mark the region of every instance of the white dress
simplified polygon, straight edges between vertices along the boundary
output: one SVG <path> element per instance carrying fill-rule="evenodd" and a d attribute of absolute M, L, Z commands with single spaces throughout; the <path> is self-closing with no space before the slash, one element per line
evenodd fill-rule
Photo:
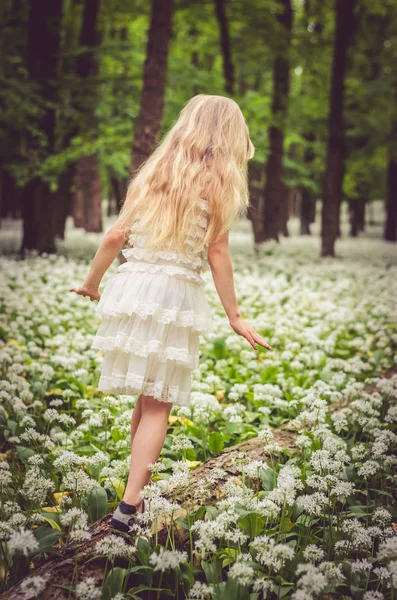
<path fill-rule="evenodd" d="M 204 291 L 205 280 L 200 275 L 208 266 L 208 245 L 201 252 L 196 249 L 198 240 L 204 235 L 208 222 L 208 203 L 201 198 L 192 229 L 187 240 L 188 256 L 179 253 L 171 248 L 153 253 L 145 247 L 146 236 L 139 226 L 139 218 L 132 227 L 128 242 L 131 247 L 121 250 L 127 261 L 119 266 L 116 274 L 107 281 L 96 310 L 102 319 L 91 346 L 104 353 L 104 357 L 98 389 L 109 394 L 144 394 L 152 396 L 158 400 L 181 406 L 190 406 L 191 371 L 198 368 L 199 360 L 199 336 L 213 331 L 212 315 Z"/>

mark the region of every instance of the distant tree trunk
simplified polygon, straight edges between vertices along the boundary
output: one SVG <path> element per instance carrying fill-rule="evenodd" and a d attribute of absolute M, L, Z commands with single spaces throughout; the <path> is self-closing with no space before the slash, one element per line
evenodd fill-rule
<path fill-rule="evenodd" d="M 76 164 L 76 176 L 75 183 L 77 190 L 77 197 L 82 199 L 83 207 L 82 213 L 83 217 L 83 226 L 87 232 L 102 232 L 102 216 L 101 211 L 102 193 L 98 162 L 96 154 L 89 156 L 81 157 Z M 76 64 L 76 73 L 85 82 L 97 77 L 99 68 L 95 51 L 101 41 L 97 28 L 100 0 L 85 0 L 82 28 L 80 38 L 80 47 L 85 50 L 78 56 Z M 98 94 L 97 88 L 85 112 L 86 123 L 91 129 L 96 129 L 96 120 L 94 112 Z"/>
<path fill-rule="evenodd" d="M 225 85 L 225 91 L 232 96 L 234 92 L 234 68 L 232 60 L 230 39 L 227 16 L 226 15 L 224 0 L 215 0 L 215 11 L 219 26 L 220 32 L 221 49 L 223 60 L 223 69 Z"/>
<path fill-rule="evenodd" d="M 74 182 L 74 192 L 72 198 L 72 215 L 73 219 L 74 227 L 79 228 L 84 228 L 84 207 L 83 190 L 81 186 L 77 185 L 77 181 L 78 177 L 77 173 L 77 169 L 75 167 Z"/>
<path fill-rule="evenodd" d="M 61 37 L 62 0 L 35 0 L 30 5 L 28 25 L 28 33 L 27 66 L 31 80 L 38 86 L 48 105 L 43 111 L 40 123 L 40 129 L 45 134 L 47 143 L 46 153 L 50 154 L 54 148 L 54 139 L 56 112 L 55 106 L 57 95 L 54 83 L 56 79 Z M 34 177 L 23 191 L 23 203 L 22 207 L 23 221 L 23 238 L 21 250 L 22 255 L 27 250 L 35 249 L 40 253 L 45 252 L 50 253 L 55 252 L 56 219 L 55 214 L 57 207 L 54 196 L 47 184 L 38 177 Z M 31 142 L 29 148 L 31 156 L 41 160 L 39 155 L 41 151 L 36 142 Z"/>
<path fill-rule="evenodd" d="M 3 193 L 4 189 L 4 170 L 3 165 L 0 161 L 0 229 L 2 224 L 2 219 L 4 207 L 4 197 Z"/>
<path fill-rule="evenodd" d="M 386 211 L 386 219 L 384 229 L 384 239 L 387 241 L 397 241 L 397 160 L 393 158 L 389 161 L 387 176 L 387 188 Z"/>
<path fill-rule="evenodd" d="M 365 199 L 357 198 L 349 200 L 349 206 L 350 228 L 350 237 L 357 237 L 359 232 L 362 232 L 364 229 L 365 205 Z"/>
<path fill-rule="evenodd" d="M 302 186 L 301 190 L 300 207 L 300 235 L 311 235 L 310 226 L 312 222 L 313 202 L 314 201 L 312 193 L 306 188 Z"/>
<path fill-rule="evenodd" d="M 199 66 L 199 55 L 198 53 L 195 49 L 192 53 L 191 58 L 191 64 L 196 68 L 200 67 Z M 193 43 L 194 43 L 197 38 L 198 34 L 198 31 L 196 26 L 194 26 L 190 29 L 189 34 L 192 39 Z M 198 86 L 195 84 L 193 87 L 193 95 L 197 95 L 199 92 Z"/>
<path fill-rule="evenodd" d="M 254 239 L 256 240 L 260 234 L 261 230 L 261 223 L 260 218 L 261 208 L 263 200 L 263 196 L 262 191 L 259 187 L 250 183 L 249 190 L 250 200 L 250 204 L 248 208 L 247 217 L 251 221 L 254 235 Z"/>
<path fill-rule="evenodd" d="M 56 223 L 55 228 L 56 232 L 56 236 L 63 240 L 65 237 L 65 229 L 67 217 L 71 213 L 72 197 L 71 187 L 72 189 L 74 169 L 70 164 L 60 176 L 58 183 L 58 188 L 55 194 L 55 196 L 58 206 L 56 217 Z"/>
<path fill-rule="evenodd" d="M 158 139 L 163 113 L 169 41 L 171 32 L 171 26 L 174 7 L 174 0 L 152 0 L 151 21 L 148 36 L 146 56 L 143 77 L 143 85 L 139 113 L 136 124 L 132 156 L 131 173 L 137 170 L 152 152 Z"/>
<path fill-rule="evenodd" d="M 366 204 L 366 200 L 365 198 L 361 198 L 357 200 L 356 212 L 357 228 L 358 232 L 363 232 L 365 228 L 365 216 Z"/>
<path fill-rule="evenodd" d="M 1 217 L 7 217 L 15 219 L 20 217 L 22 209 L 21 204 L 21 188 L 18 188 L 14 178 L 8 171 L 4 170 L 2 176 L 2 198 L 3 196 L 1 211 Z"/>
<path fill-rule="evenodd" d="M 116 208 L 114 212 L 114 214 L 118 214 L 120 210 L 122 204 L 123 196 L 123 192 L 122 183 L 118 180 L 112 176 L 111 181 L 111 187 L 116 204 Z"/>
<path fill-rule="evenodd" d="M 291 212 L 292 207 L 294 206 L 295 200 L 295 188 L 284 186 L 285 201 L 282 203 L 280 213 L 280 233 L 285 237 L 289 236 L 288 226 L 288 222 Z"/>
<path fill-rule="evenodd" d="M 281 216 L 284 210 L 283 205 L 287 202 L 288 198 L 283 181 L 284 130 L 288 112 L 289 80 L 289 72 L 290 68 L 288 55 L 290 44 L 292 24 L 292 11 L 291 0 L 279 0 L 284 10 L 276 17 L 281 28 L 279 46 L 276 50 L 273 69 L 272 124 L 269 129 L 269 140 L 270 150 L 266 166 L 266 178 L 264 194 L 264 203 L 262 217 L 262 230 L 256 242 L 263 242 L 270 239 L 279 240 L 279 233 L 282 227 Z"/>
<path fill-rule="evenodd" d="M 356 0 L 336 0 L 336 23 L 331 88 L 326 169 L 324 180 L 324 193 L 322 209 L 322 228 L 321 233 L 322 239 L 321 256 L 334 256 L 334 249 L 339 227 L 339 212 L 342 194 L 342 187 L 344 174 L 345 148 L 344 114 L 344 83 L 348 49 L 353 36 L 355 21 L 354 11 Z"/>

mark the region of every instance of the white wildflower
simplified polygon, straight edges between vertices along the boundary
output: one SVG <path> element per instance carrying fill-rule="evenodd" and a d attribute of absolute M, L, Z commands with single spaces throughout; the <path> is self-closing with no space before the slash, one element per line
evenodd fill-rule
<path fill-rule="evenodd" d="M 150 554 L 149 559 L 150 564 L 153 565 L 155 571 L 159 570 L 163 572 L 169 569 L 176 569 L 180 567 L 180 565 L 188 560 L 188 556 L 185 551 L 171 550 L 167 550 L 161 546 L 159 553 L 154 552 Z"/>

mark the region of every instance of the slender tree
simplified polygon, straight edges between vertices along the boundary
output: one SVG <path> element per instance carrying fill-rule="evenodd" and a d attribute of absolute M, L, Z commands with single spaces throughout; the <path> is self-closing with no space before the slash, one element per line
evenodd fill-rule
<path fill-rule="evenodd" d="M 386 210 L 386 217 L 384 231 L 384 240 L 393 242 L 397 241 L 397 161 L 396 157 L 392 157 L 389 161 L 387 176 L 387 187 Z"/>
<path fill-rule="evenodd" d="M 163 113 L 169 43 L 171 31 L 172 18 L 174 7 L 174 0 L 152 0 L 151 19 L 148 35 L 146 57 L 144 66 L 143 83 L 139 113 L 136 124 L 132 156 L 131 172 L 136 171 L 151 153 L 158 139 Z"/>
<path fill-rule="evenodd" d="M 219 25 L 220 35 L 220 42 L 223 60 L 223 69 L 225 85 L 225 91 L 232 96 L 234 92 L 234 83 L 235 79 L 234 72 L 234 66 L 232 61 L 230 37 L 229 32 L 228 21 L 226 13 L 224 0 L 215 0 L 215 13 Z"/>
<path fill-rule="evenodd" d="M 80 38 L 80 46 L 82 50 L 78 57 L 76 65 L 76 73 L 83 82 L 83 89 L 91 89 L 87 104 L 82 106 L 82 113 L 85 119 L 85 127 L 93 132 L 94 138 L 97 125 L 97 120 L 95 116 L 95 110 L 98 98 L 98 86 L 92 83 L 98 75 L 99 68 L 96 54 L 100 41 L 100 37 L 97 26 L 98 16 L 100 5 L 100 0 L 85 0 L 82 28 Z M 98 160 L 97 155 L 94 153 L 88 156 L 83 156 L 77 161 L 75 175 L 76 190 L 75 201 L 75 211 L 80 219 L 85 230 L 91 232 L 102 232 L 101 202 L 102 194 Z"/>
<path fill-rule="evenodd" d="M 334 256 L 334 250 L 339 228 L 339 212 L 342 193 L 342 188 L 344 173 L 344 166 L 346 150 L 345 145 L 344 110 L 344 91 L 346 67 L 348 50 L 353 37 L 355 22 L 355 17 L 354 13 L 356 0 L 336 0 L 336 17 L 333 61 L 331 85 L 326 168 L 324 179 L 324 188 L 322 210 L 322 226 L 321 233 L 322 239 L 321 256 Z"/>
<path fill-rule="evenodd" d="M 31 168 L 33 176 L 23 191 L 22 198 L 23 228 L 23 238 L 21 252 L 30 249 L 51 253 L 55 251 L 56 221 L 55 217 L 57 205 L 54 199 L 54 195 L 46 181 L 34 173 L 39 171 L 39 166 L 43 157 L 53 152 L 55 145 L 55 132 L 57 93 L 56 82 L 61 36 L 62 0 L 33 0 L 30 5 L 28 28 L 28 60 L 27 65 L 30 78 L 40 92 L 45 101 L 42 108 L 40 122 L 40 127 L 43 139 L 31 139 L 29 143 L 29 153 L 31 157 Z"/>
<path fill-rule="evenodd" d="M 289 50 L 291 38 L 292 22 L 292 11 L 291 0 L 279 0 L 281 10 L 276 17 L 280 31 L 279 37 L 277 41 L 273 67 L 272 121 L 269 131 L 269 141 L 270 149 L 266 165 L 266 176 L 262 219 L 262 226 L 256 241 L 261 242 L 271 239 L 279 241 L 279 233 L 282 227 L 282 216 L 285 211 L 283 204 L 287 202 L 288 198 L 283 180 L 284 133 L 288 112 L 289 78 L 290 65 L 289 60 Z"/>

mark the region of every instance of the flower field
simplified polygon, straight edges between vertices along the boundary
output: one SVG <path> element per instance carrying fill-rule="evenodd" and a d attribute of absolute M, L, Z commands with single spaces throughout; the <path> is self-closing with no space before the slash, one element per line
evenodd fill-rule
<path fill-rule="evenodd" d="M 0 355 L 2 374 L 0 393 L 0 514 L 2 598 L 13 598 L 9 588 L 19 582 L 19 598 L 52 598 L 63 590 L 64 598 L 120 600 L 124 598 L 157 600 L 161 598 L 232 600 L 343 598 L 370 600 L 397 598 L 397 513 L 393 505 L 397 409 L 397 375 L 389 372 L 397 363 L 397 255 L 395 247 L 371 238 L 340 241 L 337 259 L 318 259 L 318 238 L 291 237 L 279 245 L 253 252 L 246 226 L 233 236 L 232 255 L 241 314 L 271 344 L 273 351 L 254 350 L 230 329 L 208 272 L 206 293 L 214 312 L 215 332 L 202 340 L 200 369 L 194 373 L 191 408 L 172 408 L 166 442 L 159 462 L 152 466 L 152 481 L 145 491 L 149 509 L 138 524 L 132 542 L 110 534 L 95 542 L 93 555 L 102 567 L 102 581 L 86 575 L 79 557 L 79 544 L 90 541 L 90 525 L 112 511 L 122 496 L 129 463 L 129 425 L 135 396 L 106 397 L 96 390 L 102 356 L 89 348 L 98 322 L 93 303 L 69 293 L 68 288 L 84 279 L 88 263 L 69 256 L 30 257 L 24 262 L 1 256 Z M 192 471 L 227 448 L 259 436 L 268 458 L 255 461 L 241 453 L 237 477 L 226 477 L 221 467 L 206 472 L 209 479 L 221 481 L 216 501 L 207 500 L 205 477 L 193 489 L 194 502 L 181 514 L 184 498 L 178 491 L 188 484 Z M 73 575 L 67 582 L 47 578 L 42 564 L 67 543 L 76 545 Z M 279 429 L 293 432 L 295 446 L 286 448 L 278 445 L 275 434 Z M 165 522 L 167 536 L 157 535 Z M 187 541 L 179 544 L 181 528 Z"/>

